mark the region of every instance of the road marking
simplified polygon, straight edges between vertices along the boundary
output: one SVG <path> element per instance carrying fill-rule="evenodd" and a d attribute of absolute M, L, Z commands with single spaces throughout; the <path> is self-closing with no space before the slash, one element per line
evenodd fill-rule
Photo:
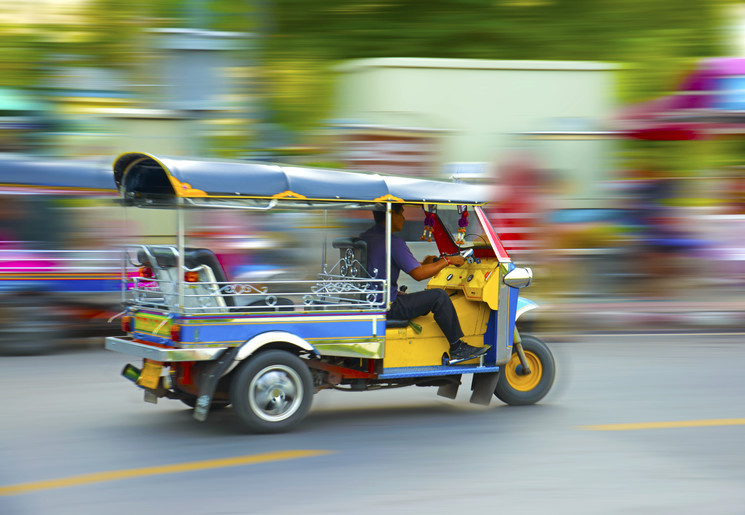
<path fill-rule="evenodd" d="M 741 336 L 745 335 L 744 331 L 730 332 L 699 332 L 695 330 L 684 332 L 645 331 L 613 331 L 603 332 L 603 331 L 583 333 L 543 333 L 542 335 L 547 338 L 563 339 L 563 340 L 579 338 L 602 337 L 617 337 L 626 338 L 632 336 L 667 337 L 682 337 L 689 336 L 706 337 L 729 336 Z"/>
<path fill-rule="evenodd" d="M 15 495 L 35 491 L 66 487 L 138 477 L 142 477 L 185 472 L 246 465 L 302 458 L 331 454 L 333 451 L 315 450 L 296 450 L 292 451 L 282 451 L 260 454 L 191 462 L 177 464 L 121 470 L 79 475 L 63 478 L 4 486 L 0 486 L 0 496 Z"/>
<path fill-rule="evenodd" d="M 621 431 L 670 428 L 703 427 L 722 426 L 745 425 L 745 418 L 730 418 L 726 419 L 719 419 L 699 420 L 681 421 L 659 422 L 635 423 L 596 425 L 578 426 L 578 429 L 594 431 Z"/>

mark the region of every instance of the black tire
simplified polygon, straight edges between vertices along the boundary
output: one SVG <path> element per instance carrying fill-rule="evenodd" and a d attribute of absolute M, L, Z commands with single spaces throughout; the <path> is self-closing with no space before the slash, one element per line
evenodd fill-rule
<path fill-rule="evenodd" d="M 522 368 L 517 351 L 513 347 L 513 353 L 509 362 L 501 367 L 498 381 L 494 394 L 502 401 L 510 405 L 528 405 L 536 403 L 542 399 L 550 390 L 554 381 L 556 370 L 555 362 L 552 354 L 546 344 L 536 337 L 529 335 L 521 336 L 523 349 L 532 373 L 525 375 L 521 374 Z"/>
<path fill-rule="evenodd" d="M 49 354 L 64 347 L 58 338 L 59 330 L 59 323 L 31 320 L 26 322 L 16 322 L 0 330 L 0 355 L 7 356 L 31 356 Z"/>
<path fill-rule="evenodd" d="M 303 419 L 309 411 L 314 393 L 312 375 L 302 359 L 286 351 L 278 350 L 270 350 L 253 356 L 236 370 L 230 389 L 230 397 L 234 410 L 245 427 L 253 432 L 270 433 L 286 431 Z"/>

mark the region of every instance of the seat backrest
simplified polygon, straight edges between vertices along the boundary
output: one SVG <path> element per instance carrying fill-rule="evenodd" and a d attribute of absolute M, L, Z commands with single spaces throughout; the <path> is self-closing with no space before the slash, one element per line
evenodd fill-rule
<path fill-rule="evenodd" d="M 185 248 L 184 263 L 187 268 L 195 268 L 201 265 L 208 266 L 212 271 L 216 280 L 220 283 L 227 283 L 228 279 L 222 266 L 216 256 L 211 250 L 204 248 Z"/>
<path fill-rule="evenodd" d="M 199 269 L 199 282 L 204 284 L 187 284 L 187 296 L 184 303 L 187 308 L 204 310 L 208 311 L 213 308 L 223 308 L 236 305 L 233 297 L 229 295 L 224 295 L 219 291 L 228 281 L 222 266 L 216 256 L 211 250 L 204 248 L 186 248 L 184 255 L 184 266 L 188 269 Z M 180 276 L 177 272 L 178 262 L 178 255 L 176 247 L 166 247 L 153 246 L 138 251 L 137 258 L 140 263 L 152 268 L 159 282 L 159 287 L 163 294 L 175 301 L 176 289 L 176 282 Z M 153 264 L 151 257 L 155 260 Z"/>
<path fill-rule="evenodd" d="M 332 240 L 332 246 L 340 250 L 340 274 L 347 277 L 358 277 L 365 278 L 370 276 L 367 270 L 367 242 L 359 237 L 343 237 Z"/>
<path fill-rule="evenodd" d="M 187 268 L 193 269 L 201 266 L 206 268 L 208 275 L 204 278 L 200 277 L 200 281 L 212 281 L 217 283 L 216 288 L 218 294 L 220 289 L 228 283 L 228 279 L 222 266 L 216 256 L 211 250 L 204 248 L 186 248 L 184 256 L 184 263 Z M 235 300 L 233 296 L 229 295 L 220 295 L 226 306 L 235 306 Z"/>

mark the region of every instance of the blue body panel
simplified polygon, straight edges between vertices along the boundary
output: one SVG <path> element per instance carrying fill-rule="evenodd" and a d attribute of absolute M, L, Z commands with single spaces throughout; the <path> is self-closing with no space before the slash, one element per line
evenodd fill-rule
<path fill-rule="evenodd" d="M 479 373 L 491 373 L 498 372 L 500 368 L 496 366 L 460 365 L 454 365 L 452 366 L 435 366 L 413 367 L 399 367 L 384 369 L 383 373 L 378 376 L 379 379 L 390 379 L 439 376 Z"/>
<path fill-rule="evenodd" d="M 509 335 L 514 334 L 515 324 L 519 301 L 519 294 L 520 290 L 517 288 L 509 288 L 509 314 L 510 312 L 509 321 Z M 508 343 L 508 346 L 511 346 L 511 339 Z"/>
<path fill-rule="evenodd" d="M 72 278 L 58 277 L 50 278 L 42 276 L 19 279 L 0 276 L 0 292 L 20 292 L 37 291 L 61 293 L 112 293 L 121 291 L 121 280 L 118 276 L 110 279 L 104 279 Z"/>
<path fill-rule="evenodd" d="M 213 345 L 239 345 L 262 333 L 279 330 L 293 334 L 311 343 L 315 341 L 342 341 L 351 340 L 366 341 L 375 338 L 385 338 L 385 313 L 327 313 L 277 312 L 279 313 L 243 314 L 238 313 L 228 316 L 215 316 L 174 318 L 174 322 L 181 325 L 181 346 L 212 344 Z M 171 346 L 174 342 L 151 334 L 135 332 L 135 338 Z"/>
<path fill-rule="evenodd" d="M 485 357 L 485 362 L 490 363 L 495 363 L 496 359 L 497 327 L 497 316 L 498 312 L 495 310 L 491 310 L 487 325 L 487 329 L 484 335 L 484 343 L 492 346 L 486 354 Z"/>

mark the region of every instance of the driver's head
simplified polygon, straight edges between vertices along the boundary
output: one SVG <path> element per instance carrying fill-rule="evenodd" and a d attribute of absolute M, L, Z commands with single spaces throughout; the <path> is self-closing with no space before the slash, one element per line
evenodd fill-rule
<path fill-rule="evenodd" d="M 404 221 L 405 223 L 404 210 L 404 204 L 392 204 L 391 223 L 392 232 L 397 232 L 403 229 Z M 375 210 L 373 214 L 376 224 L 385 224 L 386 215 L 385 210 L 381 211 Z"/>

